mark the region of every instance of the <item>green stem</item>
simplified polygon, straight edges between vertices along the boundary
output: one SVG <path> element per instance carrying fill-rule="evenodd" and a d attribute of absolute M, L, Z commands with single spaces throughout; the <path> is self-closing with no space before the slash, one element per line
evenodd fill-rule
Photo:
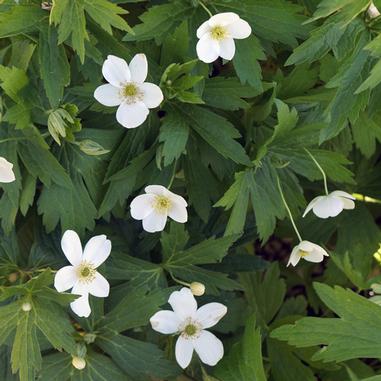
<path fill-rule="evenodd" d="M 211 12 L 201 0 L 199 0 L 199 6 L 200 4 L 202 8 L 207 12 L 210 17 L 214 16 L 213 15 Z"/>
<path fill-rule="evenodd" d="M 302 241 L 302 238 L 298 230 L 294 220 L 290 209 L 288 205 L 284 196 L 280 182 L 279 177 L 277 177 L 277 182 L 279 191 L 284 205 L 288 213 L 294 229 L 300 242 Z"/>
<path fill-rule="evenodd" d="M 175 178 L 177 165 L 177 159 L 174 164 L 173 172 L 169 183 L 167 187 L 167 189 L 170 189 L 172 185 Z"/>
<path fill-rule="evenodd" d="M 29 138 L 23 137 L 14 137 L 12 138 L 8 138 L 0 140 L 0 143 L 2 143 L 10 141 L 26 140 Z"/>
<path fill-rule="evenodd" d="M 304 148 L 304 149 L 311 158 L 318 168 L 322 174 L 323 176 L 324 185 L 325 189 L 325 193 L 328 195 L 329 193 L 327 183 L 327 178 L 325 172 L 321 166 L 312 154 L 308 149 Z"/>
<path fill-rule="evenodd" d="M 190 284 L 180 280 L 181 279 L 176 278 L 172 273 L 172 272 L 169 271 L 169 273 L 171 277 L 175 282 L 185 286 L 189 288 L 190 286 Z"/>

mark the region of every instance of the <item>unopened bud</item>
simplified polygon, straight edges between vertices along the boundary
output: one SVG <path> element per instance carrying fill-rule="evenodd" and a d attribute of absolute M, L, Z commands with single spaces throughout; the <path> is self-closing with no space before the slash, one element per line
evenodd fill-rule
<path fill-rule="evenodd" d="M 190 284 L 190 288 L 193 295 L 198 296 L 202 296 L 205 292 L 205 285 L 199 282 L 193 282 Z"/>
<path fill-rule="evenodd" d="M 73 367 L 79 370 L 81 370 L 85 368 L 86 367 L 86 363 L 85 359 L 80 357 L 74 356 L 73 355 L 72 362 Z"/>
<path fill-rule="evenodd" d="M 32 307 L 32 306 L 29 302 L 25 302 L 21 305 L 23 306 L 21 307 L 24 312 L 28 312 L 31 311 Z"/>
<path fill-rule="evenodd" d="M 16 282 L 18 278 L 18 273 L 16 272 L 12 272 L 14 273 L 9 274 L 8 279 L 10 283 L 12 283 Z"/>

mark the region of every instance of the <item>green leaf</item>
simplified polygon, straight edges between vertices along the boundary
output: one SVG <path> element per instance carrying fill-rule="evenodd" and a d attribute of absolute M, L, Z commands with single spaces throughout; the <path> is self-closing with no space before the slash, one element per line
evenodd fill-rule
<path fill-rule="evenodd" d="M 64 47 L 62 45 L 58 46 L 57 41 L 57 33 L 55 28 L 51 26 L 47 28 L 41 29 L 38 48 L 39 50 L 39 60 L 41 76 L 49 102 L 52 108 L 58 107 L 63 97 L 64 89 L 70 82 L 70 68 Z"/>
<path fill-rule="evenodd" d="M 327 285 L 315 283 L 315 289 L 322 301 L 334 312 L 340 317 L 336 318 L 322 318 L 308 317 L 300 319 L 293 325 L 283 325 L 272 332 L 271 337 L 288 342 L 297 347 L 308 347 L 316 345 L 325 345 L 322 349 L 315 353 L 312 360 L 333 361 L 343 361 L 355 358 L 379 358 L 381 354 L 381 346 L 377 328 L 381 322 L 381 307 L 347 289 L 337 286 L 333 288 Z"/>
<path fill-rule="evenodd" d="M 165 379 L 179 375 L 179 368 L 173 363 L 164 358 L 164 353 L 151 343 L 140 341 L 126 336 L 111 334 L 113 333 L 101 332 L 96 341 L 97 345 L 105 352 L 130 376 L 132 380 L 149 380 L 155 377 Z"/>
<path fill-rule="evenodd" d="M 39 4 L 21 4 L 15 5 L 15 3 L 9 11 L 2 11 L 0 14 L 0 38 L 10 37 L 11 36 L 24 33 L 29 33 L 37 30 L 44 21 L 48 19 L 48 14 L 42 10 Z"/>
<path fill-rule="evenodd" d="M 160 128 L 159 141 L 163 144 L 161 154 L 164 158 L 164 166 L 167 166 L 173 163 L 173 161 L 177 160 L 185 150 L 189 135 L 189 129 L 188 125 L 178 112 L 171 110 L 166 116 L 163 120 Z"/>
<path fill-rule="evenodd" d="M 266 57 L 262 47 L 258 39 L 257 39 L 253 33 L 249 38 L 236 41 L 236 50 L 233 61 L 234 67 L 239 78 L 242 84 L 248 84 L 260 92 L 262 89 L 262 70 L 258 60 L 265 60 Z"/>
<path fill-rule="evenodd" d="M 233 160 L 234 162 L 251 166 L 251 162 L 244 149 L 234 138 L 239 138 L 240 136 L 239 132 L 234 128 L 232 124 L 222 117 L 204 108 L 196 106 L 186 106 L 181 108 L 181 111 L 186 119 L 190 122 L 190 126 L 211 146 L 224 157 Z"/>
<path fill-rule="evenodd" d="M 235 78 L 214 77 L 207 81 L 206 82 L 203 97 L 204 101 L 210 106 L 227 110 L 237 110 L 240 108 L 247 109 L 251 105 L 242 98 L 253 98 L 261 93 L 261 86 L 252 87 L 247 85 L 243 85 Z"/>
<path fill-rule="evenodd" d="M 163 42 L 164 38 L 187 18 L 191 16 L 195 8 L 191 4 L 191 3 L 184 0 L 175 0 L 170 3 L 152 6 L 144 13 L 139 17 L 142 22 L 133 28 L 133 35 L 129 34 L 124 37 L 124 41 L 142 41 L 154 39 L 158 45 Z"/>
<path fill-rule="evenodd" d="M 263 364 L 262 354 L 261 335 L 259 328 L 256 328 L 256 323 L 254 315 L 248 319 L 245 326 L 245 332 L 240 342 L 233 345 L 230 351 L 221 361 L 217 366 L 213 373 L 220 381 L 239 381 L 244 380 L 263 381 L 267 380 Z"/>
<path fill-rule="evenodd" d="M 110 34 L 112 34 L 112 27 L 122 30 L 127 31 L 131 33 L 132 30 L 124 19 L 118 15 L 123 15 L 128 13 L 126 10 L 108 1 L 104 0 L 86 0 L 84 5 L 86 11 L 94 21 L 98 23 L 104 30 Z"/>
<path fill-rule="evenodd" d="M 276 43 L 280 42 L 295 48 L 297 44 L 297 38 L 306 38 L 308 28 L 301 24 L 307 19 L 300 14 L 302 8 L 290 2 L 283 0 L 274 0 L 270 3 L 266 0 L 258 0 L 251 2 L 244 2 L 236 0 L 220 0 L 213 2 L 219 10 L 223 10 L 235 12 L 245 19 L 250 22 L 254 33 L 261 38 L 265 40 L 269 40 Z"/>
<path fill-rule="evenodd" d="M 84 62 L 85 54 L 85 40 L 90 39 L 86 30 L 86 21 L 84 12 L 85 8 L 85 0 L 77 0 L 73 1 L 69 0 L 62 0 L 58 2 L 55 2 L 52 8 L 50 16 L 50 22 L 57 26 L 58 26 L 58 45 L 70 38 L 71 44 L 73 48 L 78 54 L 82 63 Z"/>

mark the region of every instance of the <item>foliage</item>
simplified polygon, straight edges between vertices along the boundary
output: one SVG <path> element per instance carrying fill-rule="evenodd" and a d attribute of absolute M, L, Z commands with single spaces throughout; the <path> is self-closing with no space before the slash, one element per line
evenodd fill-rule
<path fill-rule="evenodd" d="M 380 221 L 381 213 L 381 18 L 369 15 L 370 0 L 54 0 L 48 3 L 35 0 L 0 0 L 0 156 L 12 162 L 17 181 L 0 184 L 0 381 L 152 380 L 249 381 L 381 381 L 380 363 L 381 283 Z M 194 359 L 184 372 L 174 359 L 174 337 L 157 335 L 148 323 L 151 316 L 166 305 L 170 293 L 180 287 L 179 282 L 202 282 L 206 287 L 206 295 L 197 298 L 199 305 L 216 300 L 228 306 L 228 313 L 213 330 L 224 343 L 225 356 L 215 368 L 204 366 Z M 83 240 L 105 233 L 112 242 L 112 253 L 101 271 L 112 285 L 109 299 L 91 299 L 92 315 L 86 319 L 76 317 L 68 308 L 75 296 L 54 291 L 54 272 L 67 264 L 59 243 L 65 229 L 76 230 Z M 102 64 L 110 53 L 129 61 L 138 52 L 148 56 L 148 81 L 160 85 L 165 99 L 160 108 L 151 110 L 146 122 L 136 129 L 125 130 L 115 119 L 115 111 L 96 102 L 92 93 L 102 82 Z M 252 36 L 237 41 L 233 61 L 218 60 L 209 65 L 196 59 L 196 29 L 208 18 L 205 7 L 213 13 L 235 12 L 252 26 Z M 184 225 L 171 221 L 162 233 L 147 234 L 131 216 L 129 204 L 149 184 L 161 184 L 187 199 L 189 219 Z M 301 218 L 308 201 L 324 193 L 322 173 L 311 159 L 311 153 L 325 172 L 330 190 L 340 189 L 356 195 L 356 208 L 324 221 L 313 215 Z M 331 254 L 322 265 L 302 262 L 295 268 L 286 268 L 291 248 L 298 243 L 278 186 L 278 181 L 303 237 L 325 247 Z M 85 370 L 72 367 L 72 356 L 86 357 Z"/>

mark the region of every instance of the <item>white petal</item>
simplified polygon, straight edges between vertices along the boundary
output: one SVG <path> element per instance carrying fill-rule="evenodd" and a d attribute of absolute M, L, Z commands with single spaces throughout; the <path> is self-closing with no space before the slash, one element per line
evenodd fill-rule
<path fill-rule="evenodd" d="M 88 292 L 92 295 L 98 297 L 106 297 L 109 295 L 110 287 L 108 282 L 101 274 L 97 272 L 94 279 L 88 286 Z"/>
<path fill-rule="evenodd" d="M 208 365 L 213 366 L 217 364 L 219 360 L 221 360 L 224 354 L 224 350 L 222 342 L 213 334 L 204 330 L 200 332 L 199 337 L 193 341 L 194 348 L 196 351 L 202 362 Z"/>
<path fill-rule="evenodd" d="M 144 188 L 146 193 L 150 193 L 161 196 L 161 195 L 165 196 L 169 194 L 169 191 L 164 186 L 160 185 L 150 185 Z"/>
<path fill-rule="evenodd" d="M 168 302 L 172 307 L 174 311 L 180 320 L 184 320 L 190 317 L 194 316 L 197 310 L 197 303 L 190 289 L 184 287 L 179 291 L 174 291 L 170 296 Z"/>
<path fill-rule="evenodd" d="M 180 223 L 186 223 L 188 219 L 188 215 L 186 207 L 181 203 L 174 199 L 171 200 L 171 205 L 168 211 L 168 216 L 172 219 Z"/>
<path fill-rule="evenodd" d="M 74 266 L 78 265 L 82 259 L 82 247 L 81 242 L 77 233 L 71 230 L 66 230 L 61 240 L 61 247 L 66 257 L 70 263 Z"/>
<path fill-rule="evenodd" d="M 213 16 L 209 19 L 209 25 L 212 26 L 225 26 L 234 23 L 234 22 L 239 20 L 239 16 L 235 13 L 231 12 L 223 12 L 225 13 L 220 13 Z"/>
<path fill-rule="evenodd" d="M 302 250 L 306 252 L 310 252 L 314 250 L 316 245 L 309 241 L 305 240 L 304 240 L 300 242 L 298 246 L 297 246 L 299 250 Z"/>
<path fill-rule="evenodd" d="M 343 191 L 337 190 L 332 192 L 331 191 L 330 195 L 342 197 L 347 198 L 353 200 L 355 200 L 355 197 L 348 193 Z"/>
<path fill-rule="evenodd" d="M 83 260 L 92 263 L 96 267 L 100 266 L 108 257 L 111 251 L 111 241 L 107 239 L 106 235 L 99 235 L 91 238 L 87 243 L 84 249 Z"/>
<path fill-rule="evenodd" d="M 131 74 L 131 81 L 134 82 L 139 83 L 143 83 L 145 80 L 147 76 L 148 70 L 148 64 L 147 59 L 145 54 L 136 54 L 131 61 L 129 65 L 129 67 Z"/>
<path fill-rule="evenodd" d="M 105 84 L 100 86 L 95 90 L 94 95 L 95 99 L 100 103 L 106 106 L 117 106 L 121 104 L 122 100 L 120 96 L 120 89 L 110 84 Z"/>
<path fill-rule="evenodd" d="M 317 202 L 313 208 L 313 213 L 320 218 L 324 218 L 333 217 L 337 216 L 343 209 L 344 206 L 342 200 L 338 197 L 337 197 L 329 195 L 323 197 Z"/>
<path fill-rule="evenodd" d="M 150 318 L 150 322 L 153 329 L 158 332 L 165 334 L 171 334 L 176 333 L 179 329 L 181 322 L 177 315 L 172 311 L 163 310 L 156 313 Z"/>
<path fill-rule="evenodd" d="M 63 292 L 67 290 L 72 288 L 77 280 L 77 277 L 75 269 L 73 266 L 66 266 L 57 271 L 55 275 L 54 282 L 54 286 L 58 292 Z"/>
<path fill-rule="evenodd" d="M 342 197 L 341 200 L 342 200 L 344 209 L 351 210 L 355 208 L 355 202 L 353 200 L 346 198 Z"/>
<path fill-rule="evenodd" d="M 89 286 L 89 284 L 85 282 L 83 282 L 77 281 L 74 285 L 72 290 L 71 293 L 77 295 L 84 295 L 88 294 Z"/>
<path fill-rule="evenodd" d="M 136 219 L 137 220 L 141 220 L 145 218 L 150 214 L 153 212 L 153 204 L 156 198 L 156 196 L 152 194 L 144 194 L 138 196 L 134 198 L 130 205 L 132 218 Z"/>
<path fill-rule="evenodd" d="M 85 294 L 80 297 L 70 304 L 70 306 L 74 313 L 78 315 L 80 317 L 87 317 L 91 314 L 91 310 L 89 302 L 89 298 L 88 294 Z"/>
<path fill-rule="evenodd" d="M 143 229 L 148 232 L 152 233 L 157 232 L 164 230 L 166 224 L 167 218 L 167 214 L 166 212 L 162 213 L 160 213 L 155 210 L 153 210 L 148 216 L 143 219 Z"/>
<path fill-rule="evenodd" d="M 109 54 L 103 65 L 102 70 L 103 75 L 106 80 L 111 84 L 117 87 L 121 87 L 125 82 L 129 82 L 131 77 L 130 71 L 127 62 L 123 59 Z"/>
<path fill-rule="evenodd" d="M 164 99 L 163 94 L 159 86 L 156 85 L 151 83 L 146 82 L 139 85 L 139 89 L 143 92 L 143 97 L 142 102 L 149 108 L 153 108 L 158 107 L 163 100 Z"/>
<path fill-rule="evenodd" d="M 0 157 L 0 182 L 3 183 L 9 183 L 14 181 L 15 179 L 15 175 L 13 171 L 13 164 L 8 161 L 3 157 Z"/>
<path fill-rule="evenodd" d="M 234 56 L 235 52 L 235 44 L 233 39 L 231 38 L 227 38 L 225 39 L 220 41 L 220 54 L 219 52 L 220 57 L 221 57 L 227 60 L 231 60 Z"/>
<path fill-rule="evenodd" d="M 313 208 L 319 200 L 323 197 L 325 196 L 319 196 L 317 197 L 316 197 L 308 204 L 302 217 L 304 218 Z"/>
<path fill-rule="evenodd" d="M 214 61 L 219 57 L 220 51 L 220 47 L 219 43 L 215 40 L 211 38 L 209 33 L 205 33 L 201 38 L 196 45 L 197 55 L 200 60 L 206 63 L 210 63 Z"/>
<path fill-rule="evenodd" d="M 176 343 L 175 352 L 176 360 L 180 366 L 184 369 L 190 364 L 192 358 L 193 350 L 193 341 L 191 340 L 186 339 L 181 336 L 179 336 Z"/>
<path fill-rule="evenodd" d="M 183 197 L 172 192 L 166 189 L 167 195 L 169 195 L 169 197 L 177 203 L 186 207 L 187 206 L 187 202 L 186 201 Z"/>
<path fill-rule="evenodd" d="M 309 253 L 305 256 L 304 255 L 303 259 L 309 262 L 318 263 L 323 261 L 324 257 L 324 256 L 321 252 L 314 250 L 313 251 Z"/>
<path fill-rule="evenodd" d="M 199 39 L 206 33 L 210 31 L 209 20 L 207 20 L 201 24 L 197 30 L 197 38 L 199 38 Z"/>
<path fill-rule="evenodd" d="M 221 303 L 217 303 L 213 302 L 214 303 L 209 303 L 199 308 L 196 313 L 195 317 L 196 321 L 200 323 L 203 329 L 209 328 L 217 324 L 222 317 L 227 313 L 227 307 Z"/>
<path fill-rule="evenodd" d="M 299 262 L 301 258 L 299 251 L 299 245 L 295 246 L 297 247 L 294 247 L 291 253 L 289 260 L 287 264 L 287 268 L 290 264 L 295 267 Z"/>
<path fill-rule="evenodd" d="M 132 104 L 122 103 L 119 107 L 116 114 L 116 118 L 119 123 L 123 126 L 127 128 L 135 128 L 143 124 L 147 117 L 149 113 L 147 106 L 142 102 L 137 102 Z"/>
<path fill-rule="evenodd" d="M 251 28 L 249 24 L 245 21 L 241 19 L 240 19 L 227 26 L 227 28 L 230 34 L 230 36 L 236 39 L 243 39 L 249 37 L 251 33 Z"/>

